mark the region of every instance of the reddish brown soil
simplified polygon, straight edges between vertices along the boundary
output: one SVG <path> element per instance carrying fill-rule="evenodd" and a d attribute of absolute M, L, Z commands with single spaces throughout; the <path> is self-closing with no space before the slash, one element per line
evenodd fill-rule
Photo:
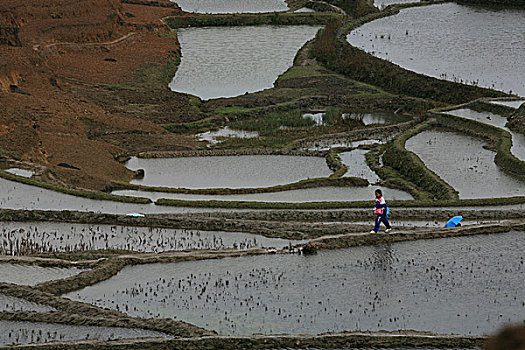
<path fill-rule="evenodd" d="M 121 4 L 119 0 L 2 0 L 0 4 L 0 21 L 3 27 L 18 27 L 18 32 L 9 29 L 0 33 L 0 156 L 30 161 L 48 167 L 56 173 L 58 181 L 84 188 L 101 189 L 112 180 L 125 181 L 131 179 L 132 173 L 114 159 L 119 154 L 149 150 L 177 150 L 194 148 L 196 143 L 192 139 L 167 133 L 160 124 L 196 120 L 203 117 L 190 103 L 187 96 L 170 92 L 165 83 L 166 68 L 170 58 L 178 54 L 177 40 L 160 19 L 179 10 L 174 8 Z M 81 169 L 77 170 L 56 166 L 60 163 L 67 163 Z"/>

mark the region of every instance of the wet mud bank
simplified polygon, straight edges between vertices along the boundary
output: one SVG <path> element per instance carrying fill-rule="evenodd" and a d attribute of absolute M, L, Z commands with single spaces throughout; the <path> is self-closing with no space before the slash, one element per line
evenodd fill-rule
<path fill-rule="evenodd" d="M 48 350 L 60 348 L 65 350 L 69 349 L 88 350 L 126 349 L 186 349 L 190 350 L 249 349 L 261 350 L 266 349 L 304 349 L 317 348 L 322 349 L 359 348 L 367 349 L 372 348 L 392 348 L 405 347 L 414 348 L 429 347 L 443 349 L 457 348 L 470 349 L 478 348 L 484 344 L 487 338 L 482 336 L 456 336 L 436 335 L 413 332 L 356 332 L 352 333 L 337 333 L 314 336 L 296 336 L 290 335 L 235 337 L 223 337 L 211 336 L 190 338 L 168 339 L 150 339 L 122 340 L 107 342 L 72 342 L 53 344 L 30 345 L 16 347 L 22 349 L 37 349 Z M 0 347 L 1 350 L 12 349 L 9 347 Z"/>

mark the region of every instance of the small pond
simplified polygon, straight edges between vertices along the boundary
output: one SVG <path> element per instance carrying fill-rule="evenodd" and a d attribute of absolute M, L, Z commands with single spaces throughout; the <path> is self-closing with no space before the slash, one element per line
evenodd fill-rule
<path fill-rule="evenodd" d="M 130 181 L 131 183 L 140 185 L 185 188 L 195 189 L 202 188 L 251 188 L 268 187 L 296 182 L 305 179 L 331 176 L 332 172 L 328 167 L 324 158 L 320 157 L 266 155 L 262 156 L 222 156 L 167 158 L 156 158 L 148 159 L 132 157 L 125 165 L 131 170 L 144 169 L 146 174 L 143 179 Z"/>
<path fill-rule="evenodd" d="M 224 13 L 259 13 L 270 12 L 287 11 L 289 8 L 284 0 L 214 0 L 212 1 L 208 0 L 171 0 L 178 4 L 182 9 L 182 10 L 187 12 L 215 14 Z"/>
<path fill-rule="evenodd" d="M 407 69 L 434 77 L 492 88 L 525 96 L 525 82 L 522 78 L 525 74 L 525 66 L 523 62 L 523 53 L 525 49 L 525 9 L 495 9 L 488 7 L 465 6 L 451 2 L 447 3 L 405 9 L 396 15 L 379 19 L 366 24 L 350 33 L 347 38 L 350 43 L 376 56 L 390 61 Z"/>
<path fill-rule="evenodd" d="M 24 299 L 19 298 L 2 294 L 0 294 L 0 313 L 5 311 L 10 312 L 22 311 L 45 312 L 50 312 L 57 310 L 49 306 L 36 303 L 28 301 Z"/>
<path fill-rule="evenodd" d="M 153 331 L 138 329 L 115 327 L 83 326 L 75 326 L 60 324 L 33 322 L 27 322 L 5 321 L 0 320 L 0 345 L 28 344 L 82 340 L 98 340 L 103 341 L 119 339 L 145 338 L 148 337 L 168 337 L 165 334 Z"/>
<path fill-rule="evenodd" d="M 34 174 L 34 172 L 33 171 L 19 168 L 11 168 L 4 170 L 9 173 L 23 177 L 29 178 L 33 176 Z"/>
<path fill-rule="evenodd" d="M 512 138 L 512 144 L 511 153 L 520 160 L 525 161 L 525 135 L 517 132 L 513 131 L 505 126 L 507 122 L 507 118 L 500 115 L 495 114 L 488 112 L 477 112 L 473 110 L 469 109 L 460 109 L 456 110 L 453 110 L 445 113 L 465 118 L 470 119 L 483 123 L 498 127 L 507 131 L 511 134 Z"/>
<path fill-rule="evenodd" d="M 71 268 L 44 267 L 29 265 L 25 265 L 5 263 L 0 263 L 0 282 L 5 283 L 33 286 L 43 282 L 71 277 L 87 270 L 85 269 Z"/>
<path fill-rule="evenodd" d="M 191 262 L 143 265 L 127 267 L 110 279 L 76 292 L 69 293 L 64 297 L 114 309 L 127 310 L 130 315 L 140 317 L 171 317 L 217 331 L 222 335 L 277 334 L 316 334 L 329 331 L 360 330 L 369 331 L 409 329 L 439 333 L 470 334 L 479 335 L 493 332 L 503 324 L 510 322 L 522 322 L 525 309 L 524 266 L 525 231 L 499 234 L 405 242 L 389 245 L 322 251 L 313 256 L 288 255 L 271 255 Z"/>
<path fill-rule="evenodd" d="M 428 168 L 434 172 L 458 191 L 461 199 L 485 198 L 493 198 L 517 196 L 525 196 L 525 188 L 524 183 L 517 179 L 508 175 L 498 168 L 494 162 L 495 153 L 483 148 L 484 142 L 476 138 L 451 132 L 430 130 L 419 134 L 406 141 L 406 149 L 418 155 Z"/>
<path fill-rule="evenodd" d="M 366 162 L 365 154 L 369 152 L 369 150 L 356 149 L 348 152 L 343 152 L 339 154 L 341 158 L 342 163 L 347 166 L 348 170 L 344 177 L 358 177 L 363 178 L 367 180 L 372 184 L 378 182 L 380 179 L 376 173 L 370 169 Z"/>
<path fill-rule="evenodd" d="M 238 130 L 231 129 L 227 126 L 219 129 L 215 131 L 209 131 L 201 133 L 195 135 L 199 141 L 204 141 L 208 142 L 212 144 L 217 144 L 223 142 L 228 138 L 242 138 L 247 139 L 260 137 L 259 136 L 258 132 L 254 132 Z"/>
<path fill-rule="evenodd" d="M 239 26 L 235 27 L 215 27 L 178 29 L 178 37 L 181 45 L 182 59 L 174 78 L 170 84 L 170 88 L 175 91 L 195 95 L 205 100 L 222 97 L 231 97 L 272 88 L 276 78 L 290 67 L 297 52 L 307 41 L 313 38 L 320 27 L 316 26 Z"/>
<path fill-rule="evenodd" d="M 260 202 L 277 202 L 294 203 L 317 202 L 344 202 L 368 200 L 373 204 L 374 198 L 374 192 L 377 186 L 369 186 L 367 187 L 324 187 L 303 189 L 278 192 L 249 194 L 227 195 L 206 195 L 159 192 L 132 191 L 130 190 L 122 191 L 116 191 L 113 193 L 131 196 L 145 196 L 155 200 L 163 198 L 194 201 L 198 200 L 205 201 L 217 200 L 218 201 L 237 201 Z M 384 187 L 378 187 L 382 189 L 387 200 L 410 200 L 414 198 L 411 195 L 403 191 Z"/>
<path fill-rule="evenodd" d="M 192 249 L 224 249 L 228 248 L 245 249 L 260 247 L 269 247 L 282 248 L 302 242 L 291 240 L 271 238 L 247 233 L 215 231 L 208 231 L 177 229 L 104 225 L 92 225 L 46 222 L 30 222 L 26 223 L 16 222 L 1 222 L 0 241 L 11 242 L 13 243 L 0 248 L 0 254 L 11 255 L 23 255 L 42 252 L 60 252 L 98 250 L 127 250 L 139 252 L 159 252 Z"/>

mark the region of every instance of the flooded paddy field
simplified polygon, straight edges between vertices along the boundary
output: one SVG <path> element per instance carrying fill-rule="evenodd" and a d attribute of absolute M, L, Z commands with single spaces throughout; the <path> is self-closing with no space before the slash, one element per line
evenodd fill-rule
<path fill-rule="evenodd" d="M 512 144 L 511 153 L 520 160 L 525 161 L 525 135 L 521 133 L 516 132 L 506 127 L 507 122 L 507 118 L 500 115 L 488 112 L 479 112 L 469 109 L 459 109 L 446 112 L 448 114 L 470 119 L 497 127 L 507 131 L 511 134 L 512 138 Z"/>
<path fill-rule="evenodd" d="M 199 141 L 205 141 L 211 144 L 216 144 L 224 142 L 227 138 L 242 138 L 246 139 L 259 137 L 259 133 L 255 132 L 231 129 L 227 126 L 219 129 L 215 131 L 209 131 L 201 133 L 195 135 Z"/>
<path fill-rule="evenodd" d="M 408 329 L 447 333 L 480 335 L 488 333 L 508 322 L 521 322 L 525 307 L 525 292 L 522 285 L 525 274 L 523 251 L 525 244 L 525 232 L 509 233 L 419 241 L 320 252 L 315 256 L 281 255 L 268 255 L 220 260 L 146 265 L 127 267 L 110 279 L 79 291 L 68 293 L 65 297 L 94 304 L 101 307 L 123 310 L 132 316 L 176 318 L 227 335 L 248 335 L 253 333 L 276 334 L 316 334 L 327 331 L 360 330 L 389 330 Z"/>
<path fill-rule="evenodd" d="M 366 145 L 383 144 L 387 140 L 373 139 L 364 139 L 366 140 L 350 141 L 345 141 L 341 140 L 337 141 L 316 141 L 311 144 L 313 145 L 309 147 L 308 150 L 313 151 L 327 151 L 333 148 L 341 147 L 352 148 L 356 148 L 362 145 Z"/>
<path fill-rule="evenodd" d="M 0 178 L 0 206 L 4 209 L 45 210 L 72 210 L 86 212 L 91 212 L 115 214 L 123 214 L 135 212 L 146 213 L 178 213 L 220 211 L 224 211 L 222 209 L 189 208 L 169 207 L 160 207 L 153 204 L 139 204 L 100 200 L 96 200 L 74 196 L 34 186 L 7 180 Z M 231 211 L 230 208 L 225 211 Z"/>
<path fill-rule="evenodd" d="M 182 59 L 174 78 L 170 84 L 170 88 L 174 91 L 192 94 L 205 100 L 222 97 L 231 97 L 271 88 L 278 76 L 292 66 L 294 57 L 299 49 L 309 40 L 313 38 L 320 27 L 316 26 L 257 26 L 255 27 L 217 27 L 181 29 L 177 30 L 182 52 Z"/>
<path fill-rule="evenodd" d="M 259 202 L 301 203 L 312 202 L 347 202 L 365 200 L 374 200 L 373 194 L 377 186 L 369 186 L 367 187 L 323 187 L 284 191 L 278 192 L 249 194 L 227 195 L 207 195 L 178 193 L 156 192 L 151 192 L 128 190 L 121 190 L 112 192 L 116 194 L 130 196 L 148 197 L 153 200 L 157 200 L 161 198 L 194 201 L 236 201 Z M 391 200 L 410 200 L 414 198 L 411 195 L 401 190 L 382 187 L 378 187 L 383 189 L 383 193 Z"/>
<path fill-rule="evenodd" d="M 403 116 L 398 115 L 394 113 L 388 112 L 373 112 L 371 113 L 343 113 L 343 119 L 353 119 L 361 121 L 365 126 L 380 124 L 391 124 L 400 123 L 408 120 L 408 118 Z"/>
<path fill-rule="evenodd" d="M 357 177 L 363 178 L 367 180 L 372 184 L 378 182 L 380 179 L 376 173 L 370 169 L 366 162 L 365 155 L 370 151 L 366 150 L 357 149 L 347 152 L 343 152 L 339 154 L 341 158 L 342 163 L 347 166 L 348 169 L 344 176 L 348 176 Z"/>
<path fill-rule="evenodd" d="M 398 115 L 394 113 L 388 112 L 372 112 L 370 113 L 344 113 L 341 115 L 342 119 L 350 119 L 357 120 L 361 122 L 366 126 L 373 125 L 388 124 L 392 124 L 399 123 L 409 120 L 406 117 Z M 325 118 L 326 112 L 304 113 L 303 116 L 304 118 L 308 118 L 313 120 L 317 126 L 327 125 Z"/>
<path fill-rule="evenodd" d="M 261 13 L 268 12 L 287 11 L 289 8 L 284 0 L 216 0 L 212 1 L 206 0 L 174 0 L 182 9 L 182 10 L 187 12 L 215 14 L 226 13 Z"/>
<path fill-rule="evenodd" d="M 24 299 L 2 294 L 0 294 L 0 312 L 6 311 L 8 312 L 23 311 L 46 312 L 50 312 L 57 310 L 49 306 L 36 303 L 28 301 Z"/>
<path fill-rule="evenodd" d="M 291 240 L 271 238 L 247 233 L 235 232 L 188 230 L 182 229 L 167 229 L 159 228 L 104 225 L 92 225 L 46 222 L 1 222 L 0 227 L 0 241 L 9 242 L 9 244 L 0 247 L 0 254 L 7 255 L 25 255 L 44 252 L 67 252 L 97 250 L 124 250 L 138 252 L 160 252 L 192 249 L 246 249 L 268 247 L 282 248 L 304 242 Z"/>
<path fill-rule="evenodd" d="M 495 153 L 483 148 L 485 142 L 472 137 L 451 132 L 430 130 L 423 132 L 407 140 L 406 149 L 418 155 L 428 168 L 434 172 L 458 191 L 461 199 L 508 197 L 525 195 L 525 187 L 523 182 L 508 175 L 498 168 L 494 161 Z"/>
<path fill-rule="evenodd" d="M 350 33 L 347 38 L 350 44 L 376 56 L 399 65 L 404 68 L 433 77 L 492 88 L 525 96 L 525 83 L 522 78 L 525 73 L 522 56 L 525 45 L 525 10 L 516 8 L 510 9 L 495 9 L 488 7 L 465 6 L 454 3 L 446 3 L 405 9 L 396 15 L 382 18 L 366 24 Z"/>
<path fill-rule="evenodd" d="M 268 187 L 296 182 L 304 179 L 330 176 L 332 172 L 328 167 L 324 158 L 320 157 L 286 156 L 274 155 L 265 156 L 219 156 L 197 157 L 167 158 L 153 158 L 149 159 L 132 157 L 125 165 L 131 170 L 144 169 L 145 175 L 143 179 L 130 181 L 131 183 L 140 185 L 185 188 L 195 189 L 202 188 L 251 188 Z"/>
<path fill-rule="evenodd" d="M 154 337 L 168 337 L 164 333 L 146 330 L 117 327 L 79 326 L 75 326 L 60 324 L 34 322 L 0 321 L 0 345 L 10 345 L 40 343 L 69 341 L 80 340 L 96 340 L 105 341 L 109 340 Z"/>
<path fill-rule="evenodd" d="M 25 265 L 5 263 L 0 263 L 0 282 L 5 283 L 9 283 L 21 285 L 33 286 L 43 282 L 67 278 L 79 274 L 87 269 L 71 268 L 44 267 L 29 265 Z"/>

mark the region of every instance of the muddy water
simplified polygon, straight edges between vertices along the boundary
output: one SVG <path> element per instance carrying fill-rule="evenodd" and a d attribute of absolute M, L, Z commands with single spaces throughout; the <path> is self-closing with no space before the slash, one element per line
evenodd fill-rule
<path fill-rule="evenodd" d="M 27 300 L 11 296 L 0 294 L 0 312 L 6 311 L 8 312 L 23 311 L 46 312 L 56 311 L 57 310 L 46 305 L 39 304 L 28 301 Z"/>
<path fill-rule="evenodd" d="M 483 148 L 485 142 L 472 137 L 451 132 L 433 131 L 426 131 L 407 140 L 406 149 L 418 155 L 428 168 L 434 172 L 458 191 L 461 199 L 521 196 L 525 195 L 525 187 L 523 182 L 508 175 L 499 169 L 494 162 L 495 153 Z"/>
<path fill-rule="evenodd" d="M 172 317 L 228 335 L 246 335 L 254 333 L 275 334 L 281 333 L 300 334 L 316 334 L 327 331 L 360 330 L 388 330 L 409 329 L 430 331 L 439 333 L 482 334 L 492 332 L 506 322 L 522 322 L 525 310 L 524 267 L 525 232 L 510 233 L 407 242 L 371 247 L 361 247 L 331 251 L 321 251 L 316 256 L 276 255 L 168 264 L 156 264 L 128 267 L 110 279 L 77 292 L 69 293 L 66 297 L 104 307 L 118 308 L 138 317 Z"/>
<path fill-rule="evenodd" d="M 32 286 L 47 281 L 61 279 L 73 276 L 85 271 L 85 269 L 71 268 L 39 267 L 41 266 L 22 265 L 5 263 L 0 263 L 0 282 Z"/>
<path fill-rule="evenodd" d="M 371 183 L 375 183 L 380 180 L 376 173 L 371 170 L 366 163 L 365 155 L 369 152 L 366 150 L 356 149 L 349 152 L 345 152 L 338 154 L 341 158 L 343 164 L 347 166 L 348 170 L 344 176 L 346 177 L 350 176 L 364 178 Z"/>
<path fill-rule="evenodd" d="M 221 13 L 258 13 L 269 12 L 286 11 L 289 9 L 284 0 L 216 0 L 212 1 L 208 0 L 174 0 L 182 9 L 184 11 L 188 12 L 216 14 Z"/>
<path fill-rule="evenodd" d="M 507 118 L 500 115 L 495 114 L 488 112 L 477 112 L 473 110 L 467 109 L 460 109 L 447 112 L 447 114 L 463 117 L 469 119 L 475 120 L 479 122 L 491 125 L 503 129 L 507 131 L 511 134 L 512 138 L 512 144 L 511 153 L 520 160 L 525 161 L 525 135 L 511 130 L 505 126 L 507 122 Z"/>
<path fill-rule="evenodd" d="M 276 78 L 292 65 L 294 57 L 302 45 L 315 36 L 319 26 L 268 26 L 246 27 L 220 27 L 180 29 L 178 35 L 183 56 L 178 70 L 169 87 L 174 91 L 192 94 L 206 100 L 212 98 L 237 96 L 250 92 L 260 91 L 272 87 Z"/>
<path fill-rule="evenodd" d="M 523 55 L 525 48 L 525 9 L 496 9 L 466 6 L 453 3 L 447 3 L 402 10 L 398 15 L 382 18 L 367 24 L 351 32 L 346 38 L 351 44 L 379 57 L 393 62 L 407 69 L 434 77 L 455 81 L 460 81 L 485 87 L 490 87 L 507 92 L 511 91 L 525 97 L 525 82 L 522 78 L 525 74 Z"/>
<path fill-rule="evenodd" d="M 320 157 L 278 156 L 225 156 L 145 159 L 133 157 L 125 164 L 130 170 L 145 169 L 145 175 L 143 179 L 137 180 L 132 180 L 132 183 L 141 185 L 186 188 L 250 188 L 267 187 L 295 182 L 309 178 L 326 177 L 333 173 L 328 167 L 324 158 Z"/>
<path fill-rule="evenodd" d="M 43 222 L 34 223 L 2 222 L 0 226 L 0 241 L 13 242 L 0 248 L 0 254 L 11 255 L 24 255 L 37 252 L 59 252 L 114 249 L 119 250 L 128 250 L 140 252 L 159 252 L 190 249 L 224 249 L 228 248 L 245 249 L 260 247 L 271 247 L 282 248 L 304 242 L 284 239 L 274 239 L 246 233 L 234 232 L 187 230 L 103 225 L 91 225 Z"/>
<path fill-rule="evenodd" d="M 169 337 L 162 333 L 148 330 L 113 327 L 83 326 L 74 326 L 59 324 L 28 322 L 0 321 L 0 345 L 7 345 L 54 342 L 61 341 L 88 340 L 99 340 L 104 341 L 118 339 L 145 338 L 146 337 Z"/>
<path fill-rule="evenodd" d="M 215 131 L 209 131 L 201 133 L 195 135 L 199 141 L 206 141 L 212 144 L 217 144 L 223 142 L 228 138 L 242 138 L 246 139 L 259 137 L 258 132 L 252 132 L 239 130 L 235 130 L 231 129 L 227 126 Z"/>
<path fill-rule="evenodd" d="M 368 200 L 373 200 L 373 194 L 376 186 L 370 186 L 368 187 L 328 187 L 314 188 L 268 193 L 247 194 L 233 195 L 202 195 L 156 192 L 132 191 L 116 191 L 113 193 L 131 196 L 145 196 L 155 200 L 162 198 L 185 200 L 191 201 L 196 200 L 209 201 L 213 200 L 222 201 L 238 201 L 261 202 L 287 202 L 292 203 L 315 202 L 342 202 Z M 384 194 L 391 200 L 410 200 L 414 198 L 411 195 L 401 190 L 379 187 L 383 189 Z"/>

